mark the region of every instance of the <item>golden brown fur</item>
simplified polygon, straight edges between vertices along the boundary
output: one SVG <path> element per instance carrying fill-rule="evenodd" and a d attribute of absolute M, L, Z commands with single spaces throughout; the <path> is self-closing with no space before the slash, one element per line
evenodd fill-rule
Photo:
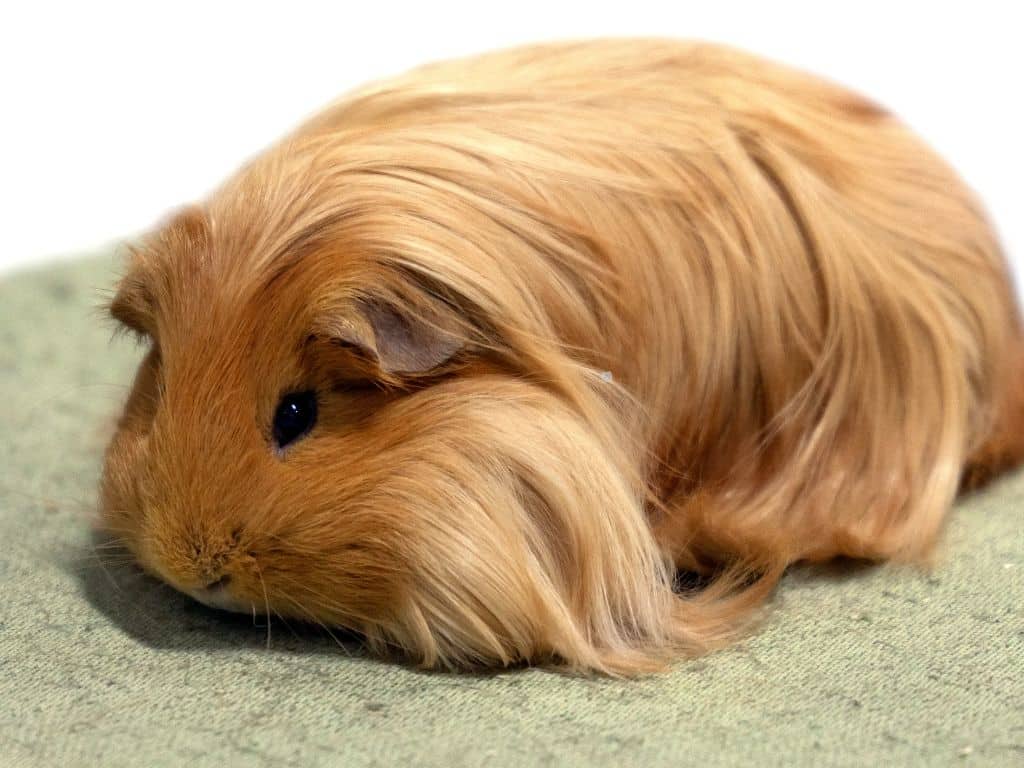
<path fill-rule="evenodd" d="M 607 41 L 533 47 L 431 66 L 353 94 L 256 159 L 201 206 L 185 210 L 138 247 L 112 306 L 114 316 L 153 340 L 105 463 L 103 502 L 106 525 L 125 539 L 145 568 L 202 600 L 357 629 L 380 651 L 394 647 L 429 667 L 554 661 L 580 669 L 630 674 L 729 640 L 789 563 L 842 556 L 919 562 L 929 554 L 958 489 L 1018 462 L 1024 449 L 1021 334 L 1006 267 L 979 205 L 947 166 L 885 111 L 838 87 L 745 54 L 715 46 L 651 41 Z M 322 413 L 311 435 L 280 451 L 267 438 L 275 405 L 284 392 L 315 388 Z M 673 594 L 674 568 L 719 575 L 706 591 Z M 226 576 L 231 580 L 214 598 L 204 587 Z"/>

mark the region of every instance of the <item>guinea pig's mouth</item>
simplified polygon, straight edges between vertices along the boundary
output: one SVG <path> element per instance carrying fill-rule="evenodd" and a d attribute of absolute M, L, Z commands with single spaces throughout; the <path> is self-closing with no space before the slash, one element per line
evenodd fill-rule
<path fill-rule="evenodd" d="M 229 580 L 225 578 L 207 587 L 185 590 L 190 597 L 208 607 L 231 612 L 246 614 L 258 613 L 255 604 L 241 600 L 231 594 Z"/>

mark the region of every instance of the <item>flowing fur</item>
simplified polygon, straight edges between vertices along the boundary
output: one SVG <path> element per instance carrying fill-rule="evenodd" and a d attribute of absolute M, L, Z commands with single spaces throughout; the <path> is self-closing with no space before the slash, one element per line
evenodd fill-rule
<path fill-rule="evenodd" d="M 110 309 L 153 343 L 108 453 L 102 491 L 105 524 L 128 542 L 146 568 L 199 599 L 233 609 L 266 611 L 360 630 L 379 651 L 396 649 L 428 666 L 464 667 L 554 661 L 579 669 L 630 675 L 732 639 L 790 562 L 843 557 L 918 562 L 929 556 L 956 492 L 1018 462 L 1024 450 L 1021 329 L 1006 266 L 979 205 L 952 171 L 886 111 L 836 86 L 731 49 L 663 41 L 604 41 L 531 47 L 430 66 L 351 94 L 249 164 L 202 205 L 185 210 L 138 247 Z M 314 432 L 282 452 L 270 444 L 270 419 L 282 393 L 314 387 L 322 410 Z M 405 359 L 435 361 L 421 370 L 397 370 L 350 340 L 371 332 L 366 307 L 385 307 L 401 319 Z M 712 585 L 698 592 L 673 593 L 675 568 L 708 574 Z"/>

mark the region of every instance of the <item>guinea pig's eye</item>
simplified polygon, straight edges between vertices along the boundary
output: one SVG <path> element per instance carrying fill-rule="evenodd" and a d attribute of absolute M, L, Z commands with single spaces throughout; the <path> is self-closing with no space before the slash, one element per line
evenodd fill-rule
<path fill-rule="evenodd" d="M 273 424 L 273 438 L 279 447 L 283 448 L 311 430 L 317 419 L 317 401 L 315 392 L 311 391 L 290 393 L 283 396 L 275 412 Z"/>

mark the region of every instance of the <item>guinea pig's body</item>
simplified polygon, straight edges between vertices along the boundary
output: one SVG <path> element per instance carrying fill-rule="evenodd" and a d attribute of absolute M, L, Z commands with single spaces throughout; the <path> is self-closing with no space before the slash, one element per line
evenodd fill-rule
<path fill-rule="evenodd" d="M 103 487 L 104 518 L 148 570 L 210 605 L 304 618 L 361 631 L 376 650 L 395 647 L 426 665 L 463 666 L 556 660 L 578 668 L 629 674 L 728 639 L 789 562 L 845 557 L 918 561 L 928 555 L 958 489 L 1014 464 L 1024 451 L 1021 331 L 1006 266 L 979 206 L 952 172 L 885 111 L 835 86 L 725 48 L 667 42 L 621 41 L 542 46 L 427 67 L 347 98 L 253 161 L 201 206 L 184 211 L 138 248 L 111 308 L 116 317 L 153 340 L 107 458 Z M 672 593 L 673 568 L 720 576 L 703 592 Z"/>

